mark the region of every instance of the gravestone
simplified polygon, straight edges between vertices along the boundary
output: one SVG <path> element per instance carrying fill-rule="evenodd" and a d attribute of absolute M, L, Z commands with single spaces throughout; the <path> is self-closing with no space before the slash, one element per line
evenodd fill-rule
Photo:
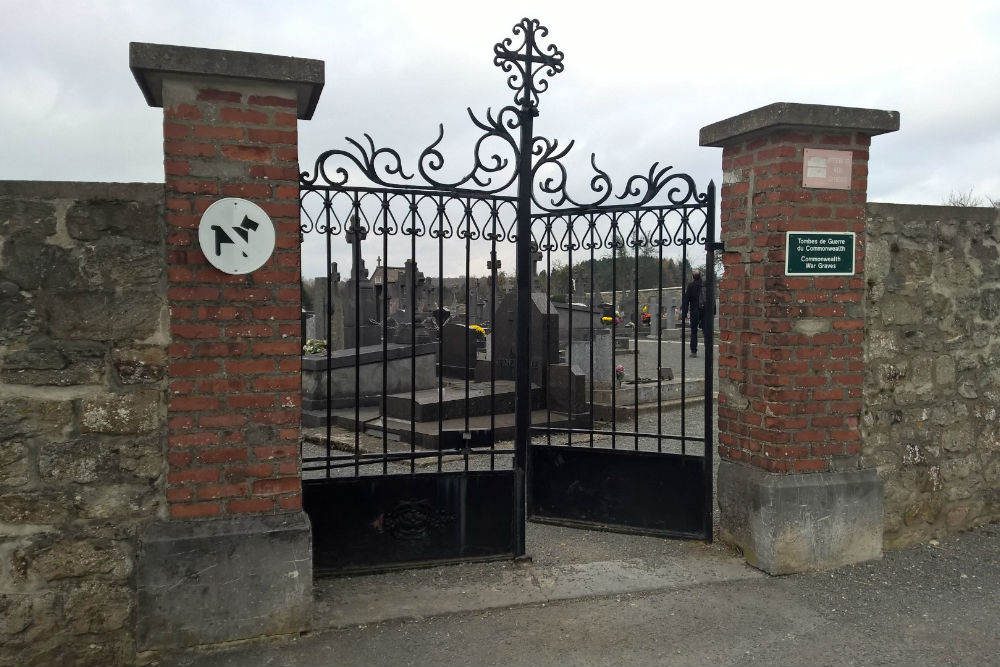
<path fill-rule="evenodd" d="M 347 242 L 352 245 L 353 261 L 351 279 L 347 281 L 344 292 L 344 340 L 345 348 L 362 347 L 381 343 L 380 328 L 376 322 L 378 317 L 374 287 L 370 279 L 361 254 L 361 243 L 367 235 L 367 230 L 358 226 L 356 219 L 351 228 L 347 229 L 346 238 Z"/>
<path fill-rule="evenodd" d="M 622 320 L 622 324 L 636 321 L 637 317 L 635 300 L 636 298 L 636 293 L 632 288 L 623 292 L 622 301 L 618 304 L 619 308 L 623 314 Z"/>
<path fill-rule="evenodd" d="M 610 388 L 614 380 L 614 339 L 609 329 L 595 329 L 593 337 L 574 339 L 571 343 L 567 357 L 567 362 L 580 369 L 588 380 L 592 381 L 595 388 Z"/>
<path fill-rule="evenodd" d="M 417 309 L 421 312 L 430 313 L 438 307 L 438 291 L 435 281 L 425 279 L 423 285 L 418 288 L 418 303 L 423 304 Z"/>
<path fill-rule="evenodd" d="M 544 388 L 549 365 L 557 363 L 559 358 L 558 339 L 558 316 L 553 308 L 549 308 L 548 300 L 544 294 L 536 292 L 531 294 L 529 306 L 530 317 L 526 329 L 522 323 L 523 333 L 530 333 L 529 365 L 531 382 Z M 517 293 L 513 291 L 505 295 L 498 306 L 492 331 L 494 338 L 494 370 L 496 379 L 514 380 L 516 372 L 516 343 L 518 332 L 515 328 L 515 321 L 517 305 Z M 476 379 L 489 380 L 489 370 L 487 366 L 485 373 L 479 372 Z"/>
<path fill-rule="evenodd" d="M 670 330 L 667 326 L 667 319 L 664 317 L 657 314 L 658 308 L 656 311 L 651 310 L 652 314 L 650 321 L 650 326 L 647 335 L 647 339 L 658 339 L 661 335 L 661 328 L 665 333 Z"/>
<path fill-rule="evenodd" d="M 409 307 L 409 299 L 404 297 L 403 290 L 403 279 L 404 267 L 396 267 L 382 264 L 381 257 L 377 257 L 378 263 L 372 277 L 372 281 L 375 291 L 377 312 L 381 315 L 391 313 L 398 309 Z"/>
<path fill-rule="evenodd" d="M 315 339 L 328 340 L 331 351 L 345 348 L 344 323 L 344 296 L 345 286 L 341 281 L 337 263 L 333 262 L 329 270 L 329 284 L 326 277 L 317 277 L 303 282 L 303 289 L 307 295 L 314 315 L 306 321 L 307 339 Z"/>
<path fill-rule="evenodd" d="M 473 379 L 476 366 L 478 333 L 465 324 L 453 320 L 445 323 L 441 331 L 441 352 L 440 356 L 441 374 L 446 377 L 450 377 L 462 379 Z"/>
<path fill-rule="evenodd" d="M 401 276 L 399 308 L 409 311 L 419 312 L 424 309 L 426 292 L 423 288 L 426 282 L 424 274 L 418 270 L 416 262 L 411 259 L 406 259 Z"/>
<path fill-rule="evenodd" d="M 559 336 L 560 346 L 564 346 L 571 340 L 589 338 L 591 330 L 598 330 L 603 329 L 602 318 L 602 309 L 593 310 L 585 304 L 579 303 L 562 303 L 550 302 L 559 319 Z"/>
<path fill-rule="evenodd" d="M 548 367 L 548 383 L 546 389 L 547 408 L 555 412 L 569 413 L 579 415 L 589 412 L 586 396 L 586 379 L 582 370 L 575 364 L 571 366 L 567 364 L 553 364 Z"/>
<path fill-rule="evenodd" d="M 614 304 L 608 302 L 604 302 L 600 304 L 601 314 L 602 312 L 602 318 L 610 318 L 611 321 L 604 323 L 609 327 L 613 326 L 613 321 L 616 316 L 615 308 Z"/>

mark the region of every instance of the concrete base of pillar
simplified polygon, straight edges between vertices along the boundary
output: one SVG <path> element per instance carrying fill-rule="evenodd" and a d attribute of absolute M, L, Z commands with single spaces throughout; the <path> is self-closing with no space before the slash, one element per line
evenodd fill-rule
<path fill-rule="evenodd" d="M 755 468 L 724 460 L 720 462 L 718 477 L 718 501 L 720 509 L 720 538 L 741 549 L 747 562 L 757 568 L 774 575 L 830 569 L 853 563 L 882 558 L 883 487 L 874 469 L 803 474 L 774 474 Z"/>
<path fill-rule="evenodd" d="M 297 512 L 288 514 L 247 516 L 204 521 L 177 521 L 153 524 L 142 535 L 137 563 L 137 647 L 140 651 L 193 646 L 261 636 L 293 633 L 308 630 L 312 595 L 312 549 L 310 524 L 305 514 Z"/>

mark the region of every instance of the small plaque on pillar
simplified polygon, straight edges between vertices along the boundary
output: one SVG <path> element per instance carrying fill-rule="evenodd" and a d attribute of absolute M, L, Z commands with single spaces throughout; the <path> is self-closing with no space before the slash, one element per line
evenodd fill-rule
<path fill-rule="evenodd" d="M 855 234 L 851 232 L 840 233 L 820 232 L 796 232 L 788 231 L 786 235 L 786 254 L 785 275 L 855 275 Z"/>
<path fill-rule="evenodd" d="M 853 158 L 853 153 L 849 151 L 842 151 L 806 148 L 804 152 L 803 163 L 803 187 L 810 188 L 841 189 L 850 189 Z"/>

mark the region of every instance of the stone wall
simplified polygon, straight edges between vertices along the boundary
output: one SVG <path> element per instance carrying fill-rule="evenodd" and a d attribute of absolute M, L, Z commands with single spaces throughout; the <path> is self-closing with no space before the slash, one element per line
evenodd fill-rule
<path fill-rule="evenodd" d="M 0 181 L 0 664 L 120 664 L 134 661 L 135 591 L 134 566 L 138 531 L 145 523 L 164 514 L 165 442 L 165 348 L 167 343 L 162 209 L 163 185 L 152 184 L 29 183 Z"/>
<path fill-rule="evenodd" d="M 886 547 L 904 547 L 1000 518 L 1000 251 L 1000 216 L 996 209 L 884 204 L 867 205 L 868 242 L 866 268 L 868 288 L 866 293 L 864 410 L 862 428 L 864 461 L 876 466 L 885 483 L 884 536 Z"/>

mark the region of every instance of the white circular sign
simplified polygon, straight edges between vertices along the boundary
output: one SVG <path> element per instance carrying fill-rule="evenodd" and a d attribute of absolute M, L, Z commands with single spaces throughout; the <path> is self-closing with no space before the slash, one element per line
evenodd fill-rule
<path fill-rule="evenodd" d="M 212 265 L 228 274 L 246 274 L 256 270 L 265 264 L 273 252 L 275 244 L 275 231 L 272 221 L 260 207 L 248 200 L 236 198 L 223 198 L 213 203 L 203 214 L 199 226 L 199 240 L 202 251 Z"/>

